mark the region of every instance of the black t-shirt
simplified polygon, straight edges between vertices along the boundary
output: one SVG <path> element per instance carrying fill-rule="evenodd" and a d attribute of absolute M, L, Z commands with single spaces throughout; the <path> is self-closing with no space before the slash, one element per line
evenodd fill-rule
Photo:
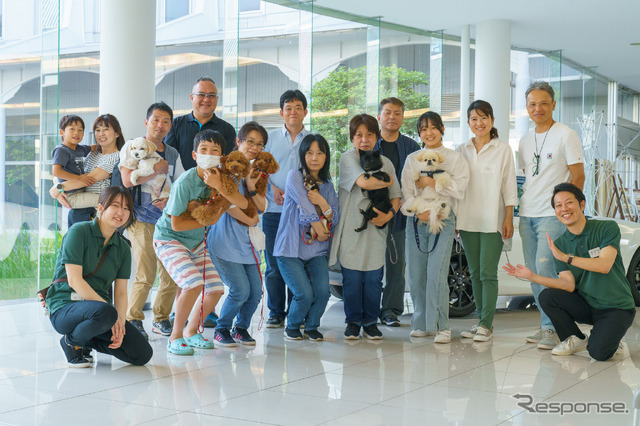
<path fill-rule="evenodd" d="M 395 170 L 399 170 L 398 169 L 400 165 L 400 161 L 398 149 L 398 146 L 396 142 L 388 142 L 384 140 L 381 140 L 381 144 L 382 154 L 390 160 L 394 166 Z"/>

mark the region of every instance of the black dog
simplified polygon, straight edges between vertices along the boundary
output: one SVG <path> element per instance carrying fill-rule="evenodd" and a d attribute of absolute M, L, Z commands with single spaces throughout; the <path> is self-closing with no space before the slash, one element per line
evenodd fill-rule
<path fill-rule="evenodd" d="M 360 228 L 355 229 L 355 232 L 360 232 L 366 229 L 369 221 L 378 215 L 373 209 L 374 207 L 383 213 L 387 213 L 391 210 L 392 206 L 389 195 L 388 188 L 373 190 L 368 190 L 362 189 L 363 192 L 367 191 L 367 197 L 371 202 L 366 210 L 359 209 L 364 218 Z M 389 176 L 386 172 L 381 171 L 383 165 L 381 155 L 379 151 L 360 151 L 360 162 L 361 166 L 365 172 L 364 177 L 366 179 L 373 177 L 381 181 L 390 182 L 391 180 Z M 383 229 L 386 225 L 385 223 L 383 226 L 378 226 L 379 229 Z"/>

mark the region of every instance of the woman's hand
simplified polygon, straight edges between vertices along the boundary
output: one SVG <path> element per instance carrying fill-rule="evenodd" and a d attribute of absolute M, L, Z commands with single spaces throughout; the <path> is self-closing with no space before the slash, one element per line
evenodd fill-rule
<path fill-rule="evenodd" d="M 425 222 L 429 222 L 430 218 L 430 211 L 426 211 L 424 212 L 416 215 L 416 216 L 420 221 Z"/>
<path fill-rule="evenodd" d="M 310 190 L 307 193 L 308 198 L 311 203 L 320 207 L 323 212 L 329 209 L 330 206 L 324 197 L 317 191 Z"/>
<path fill-rule="evenodd" d="M 513 237 L 514 232 L 513 219 L 511 218 L 505 218 L 502 228 L 502 235 L 504 239 L 508 239 Z"/>
<path fill-rule="evenodd" d="M 112 330 L 112 335 L 111 339 L 112 343 L 108 347 L 112 349 L 116 349 L 120 347 L 122 343 L 125 333 L 125 320 L 123 317 L 119 316 L 116 322 L 112 327 L 111 332 Z"/>
<path fill-rule="evenodd" d="M 247 185 L 247 189 L 250 191 L 255 191 L 257 182 L 261 177 L 261 173 L 257 173 L 255 178 L 250 178 L 251 174 L 247 175 L 245 178 L 245 182 Z"/>
<path fill-rule="evenodd" d="M 418 189 L 422 189 L 428 186 L 429 186 L 435 189 L 435 179 L 432 178 L 428 176 L 424 175 L 425 176 L 420 176 L 416 181 L 416 186 Z"/>
<path fill-rule="evenodd" d="M 388 213 L 384 213 L 377 209 L 378 208 L 373 207 L 373 209 L 377 214 L 377 216 L 370 220 L 371 223 L 376 226 L 381 227 L 392 219 L 394 215 L 391 209 Z"/>

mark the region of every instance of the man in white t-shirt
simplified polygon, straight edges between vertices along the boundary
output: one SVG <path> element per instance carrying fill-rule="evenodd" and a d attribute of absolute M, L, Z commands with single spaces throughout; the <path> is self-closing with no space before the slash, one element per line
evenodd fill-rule
<path fill-rule="evenodd" d="M 529 115 L 535 124 L 535 129 L 526 134 L 520 141 L 518 153 L 518 168 L 522 169 L 526 178 L 521 199 L 519 212 L 520 220 L 519 230 L 522 240 L 525 265 L 535 273 L 542 276 L 557 278 L 554 259 L 548 245 L 547 234 L 555 241 L 565 230 L 548 201 L 553 196 L 553 188 L 560 183 L 569 182 L 582 189 L 585 179 L 582 148 L 579 137 L 575 131 L 560 123 L 554 122 L 552 114 L 555 109 L 554 90 L 547 82 L 538 81 L 531 84 L 526 92 L 526 105 Z M 527 342 L 538 344 L 538 348 L 551 350 L 560 342 L 551 321 L 541 308 L 537 299 L 544 286 L 532 282 L 531 286 L 541 317 L 541 329 L 536 333 L 526 337 Z"/>

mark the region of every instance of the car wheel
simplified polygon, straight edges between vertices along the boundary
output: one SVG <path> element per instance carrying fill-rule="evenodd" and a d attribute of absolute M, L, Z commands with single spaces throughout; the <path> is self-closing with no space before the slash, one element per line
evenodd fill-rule
<path fill-rule="evenodd" d="M 342 286 L 338 285 L 330 284 L 329 290 L 331 295 L 343 301 Z"/>
<path fill-rule="evenodd" d="M 635 252 L 635 253 L 629 265 L 629 268 L 627 274 L 627 278 L 631 292 L 635 302 L 636 306 L 640 306 L 640 250 Z"/>
<path fill-rule="evenodd" d="M 524 296 L 516 296 L 511 299 L 508 304 L 507 310 L 512 311 L 531 309 L 538 309 L 535 303 L 535 299 L 533 295 L 526 295 Z"/>
<path fill-rule="evenodd" d="M 467 260 L 463 250 L 459 243 L 454 240 L 450 261 L 450 265 L 448 277 L 448 281 L 450 296 L 449 317 L 463 317 L 473 312 L 476 308 L 473 296 L 469 268 Z"/>

